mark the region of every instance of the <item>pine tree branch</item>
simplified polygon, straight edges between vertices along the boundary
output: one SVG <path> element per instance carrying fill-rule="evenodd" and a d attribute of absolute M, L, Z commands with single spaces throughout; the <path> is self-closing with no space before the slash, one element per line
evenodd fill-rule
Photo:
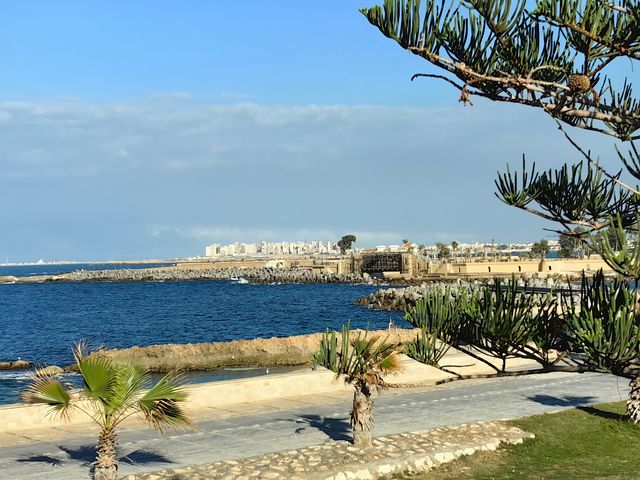
<path fill-rule="evenodd" d="M 631 13 L 625 7 L 619 6 L 607 1 L 606 1 L 602 3 L 609 9 L 622 13 L 627 14 Z"/>
<path fill-rule="evenodd" d="M 612 50 L 617 54 L 613 57 L 623 56 L 640 61 L 640 56 L 637 52 L 637 48 L 635 49 L 628 48 L 594 34 L 583 27 L 579 25 L 570 23 L 562 23 L 551 19 L 547 19 L 550 25 L 553 25 L 559 28 L 566 28 L 574 32 L 584 36 L 590 40 L 606 47 Z"/>
<path fill-rule="evenodd" d="M 611 174 L 599 164 L 599 163 L 592 159 L 591 155 L 583 150 L 573 139 L 566 131 L 558 120 L 554 119 L 558 127 L 572 146 L 593 166 L 602 173 L 608 178 L 622 187 L 635 194 L 640 196 L 640 191 L 630 186 L 624 182 L 619 179 L 618 177 Z"/>
<path fill-rule="evenodd" d="M 534 73 L 544 68 L 560 68 L 553 66 L 542 66 L 532 70 L 527 77 L 514 76 L 508 75 L 501 77 L 479 73 L 462 62 L 457 62 L 434 53 L 426 49 L 408 46 L 408 50 L 465 81 L 465 85 L 461 86 L 445 76 L 429 74 L 416 74 L 411 78 L 424 77 L 441 79 L 451 84 L 461 92 L 461 101 L 467 102 L 469 95 L 480 96 L 491 100 L 524 105 L 538 108 L 542 105 L 548 113 L 555 117 L 567 116 L 580 121 L 576 127 L 601 133 L 618 138 L 622 136 L 615 131 L 596 127 L 588 121 L 596 121 L 610 124 L 627 125 L 635 130 L 640 129 L 640 115 L 631 112 L 627 115 L 621 115 L 619 109 L 615 109 L 600 102 L 594 102 L 584 95 L 579 97 L 572 95 L 568 86 L 553 82 L 530 78 Z M 479 87 L 472 91 L 467 88 L 483 82 L 501 85 L 504 91 L 496 93 L 489 93 L 484 91 Z M 508 94 L 507 89 L 513 89 L 517 92 L 528 91 L 533 97 L 525 99 L 517 94 Z M 632 140 L 640 138 L 640 136 L 632 136 L 623 140 Z M 542 98 L 555 99 L 546 103 L 542 102 Z M 576 103 L 584 105 L 585 109 L 576 108 Z M 540 98 L 535 97 L 535 93 L 541 94 Z"/>
<path fill-rule="evenodd" d="M 581 220 L 567 220 L 547 214 L 541 211 L 528 206 L 512 205 L 522 210 L 540 217 L 546 220 L 556 223 L 560 223 L 563 227 L 567 228 L 567 225 L 583 226 L 593 230 L 599 230 L 608 226 L 609 222 L 607 221 L 601 222 Z"/>
<path fill-rule="evenodd" d="M 614 60 L 619 57 L 611 56 L 606 59 L 599 64 L 595 69 L 588 72 L 587 75 L 590 78 L 594 78 L 596 74 L 600 72 L 601 70 L 607 66 Z"/>
<path fill-rule="evenodd" d="M 511 62 L 516 69 L 520 71 L 521 75 L 525 73 L 523 69 L 520 61 L 514 53 L 515 48 L 511 40 L 510 36 L 501 33 L 493 18 L 484 10 L 478 7 L 480 6 L 471 0 L 469 0 L 474 7 L 476 12 L 477 12 L 481 15 L 493 36 L 500 44 L 508 55 Z"/>
<path fill-rule="evenodd" d="M 462 91 L 465 87 L 457 83 L 451 79 L 447 77 L 442 75 L 432 74 L 425 74 L 420 73 L 412 75 L 411 80 L 412 82 L 417 78 L 423 77 L 426 78 L 430 78 L 439 79 L 449 83 L 459 90 Z M 478 95 L 480 93 L 470 92 L 470 94 Z"/>
<path fill-rule="evenodd" d="M 436 65 L 462 77 L 466 77 L 465 81 L 483 81 L 504 84 L 508 88 L 518 87 L 546 94 L 549 88 L 570 92 L 569 87 L 555 82 L 534 79 L 527 77 L 514 76 L 498 77 L 477 72 L 462 62 L 456 62 L 436 54 L 424 48 L 412 47 L 408 47 L 409 51 L 427 60 Z"/>

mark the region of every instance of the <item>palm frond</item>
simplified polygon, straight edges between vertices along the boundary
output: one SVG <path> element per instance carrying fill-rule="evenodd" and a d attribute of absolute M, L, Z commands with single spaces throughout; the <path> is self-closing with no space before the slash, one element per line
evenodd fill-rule
<path fill-rule="evenodd" d="M 117 366 L 109 359 L 101 357 L 89 356 L 80 359 L 76 362 L 83 380 L 84 388 L 84 393 L 89 399 L 97 401 L 105 405 L 112 405 L 118 380 Z"/>
<path fill-rule="evenodd" d="M 69 391 L 57 380 L 49 376 L 34 377 L 33 382 L 21 396 L 26 403 L 33 404 L 45 404 L 51 407 L 53 413 L 67 418 L 71 405 L 71 396 Z"/>
<path fill-rule="evenodd" d="M 118 391 L 117 394 L 124 401 L 133 397 L 142 392 L 149 379 L 146 369 L 140 363 L 127 363 L 117 365 L 118 377 L 117 387 Z"/>
<path fill-rule="evenodd" d="M 113 386 L 113 394 L 110 399 L 109 406 L 111 412 L 116 412 L 123 413 L 134 407 L 139 399 L 143 394 L 146 386 L 149 382 L 149 376 L 143 366 L 137 362 L 128 362 L 126 363 L 119 363 L 115 364 L 116 380 Z"/>
<path fill-rule="evenodd" d="M 392 352 L 387 356 L 380 361 L 378 365 L 382 373 L 386 374 L 390 374 L 399 372 L 402 368 L 400 362 L 397 352 Z"/>
<path fill-rule="evenodd" d="M 181 385 L 179 377 L 173 374 L 167 374 L 154 385 L 138 402 L 139 408 L 146 420 L 152 424 L 158 431 L 163 431 L 167 428 L 175 426 L 192 427 L 192 423 L 179 404 L 187 398 L 187 393 Z"/>

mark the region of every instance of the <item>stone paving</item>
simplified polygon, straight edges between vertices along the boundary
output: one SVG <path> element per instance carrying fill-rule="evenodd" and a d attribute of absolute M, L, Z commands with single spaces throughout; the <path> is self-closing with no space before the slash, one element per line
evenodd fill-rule
<path fill-rule="evenodd" d="M 374 440 L 372 449 L 368 451 L 359 450 L 346 441 L 330 441 L 320 445 L 237 460 L 220 461 L 208 464 L 160 471 L 122 477 L 126 480 L 248 480 L 252 479 L 331 480 L 345 480 L 349 479 L 370 480 L 391 475 L 395 473 L 425 471 L 465 455 L 469 455 L 480 450 L 495 450 L 500 443 L 518 444 L 534 435 L 500 422 L 478 422 L 454 426 L 437 428 L 429 431 L 405 433 L 379 437 Z"/>

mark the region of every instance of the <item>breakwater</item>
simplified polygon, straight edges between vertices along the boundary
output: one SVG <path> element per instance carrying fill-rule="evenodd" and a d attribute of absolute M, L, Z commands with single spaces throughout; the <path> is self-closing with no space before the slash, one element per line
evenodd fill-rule
<path fill-rule="evenodd" d="M 431 284 L 422 283 L 421 285 L 381 289 L 361 297 L 356 300 L 356 304 L 375 310 L 398 311 L 406 311 L 415 306 L 416 302 L 424 296 L 427 292 L 431 291 L 435 288 L 441 288 L 442 284 L 435 283 Z M 546 279 L 534 279 L 527 282 L 519 279 L 518 284 L 520 288 L 539 293 L 549 293 L 554 292 L 558 293 L 569 289 L 569 283 L 563 282 L 548 278 Z M 466 288 L 479 288 L 483 285 L 493 285 L 493 279 L 485 283 L 477 282 L 470 283 L 459 281 L 451 285 L 451 288 L 456 288 L 462 286 Z"/>
<path fill-rule="evenodd" d="M 196 269 L 166 267 L 162 268 L 151 268 L 99 270 L 78 270 L 57 275 L 41 275 L 29 277 L 16 277 L 10 276 L 0 277 L 0 283 L 83 282 L 134 282 L 167 281 L 220 280 L 233 280 L 244 279 L 251 283 L 260 284 L 292 283 L 307 284 L 346 283 L 362 283 L 368 281 L 368 275 L 359 273 L 336 273 L 303 268 L 276 268 L 264 267 L 260 268 Z"/>

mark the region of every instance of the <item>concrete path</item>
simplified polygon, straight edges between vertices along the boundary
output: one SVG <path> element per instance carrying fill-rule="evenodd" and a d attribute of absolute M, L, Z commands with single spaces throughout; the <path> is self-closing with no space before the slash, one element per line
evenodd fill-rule
<path fill-rule="evenodd" d="M 351 401 L 349 393 L 339 392 L 334 394 L 294 397 L 255 404 L 243 404 L 200 412 L 196 432 L 172 432 L 161 438 L 155 431 L 133 426 L 123 430 L 120 436 L 121 475 L 246 457 L 318 444 L 330 439 L 345 439 L 349 437 L 348 416 Z M 385 392 L 376 400 L 375 417 L 377 435 L 423 430 L 438 426 L 501 419 L 508 419 L 595 403 L 625 400 L 628 392 L 627 380 L 609 375 L 590 373 L 581 374 L 554 373 L 550 374 L 455 382 L 436 387 L 417 389 L 401 389 Z M 0 441 L 0 472 L 0 479 L 88 479 L 89 464 L 94 458 L 96 430 L 85 426 L 65 426 L 59 424 L 48 429 L 2 434 Z"/>

